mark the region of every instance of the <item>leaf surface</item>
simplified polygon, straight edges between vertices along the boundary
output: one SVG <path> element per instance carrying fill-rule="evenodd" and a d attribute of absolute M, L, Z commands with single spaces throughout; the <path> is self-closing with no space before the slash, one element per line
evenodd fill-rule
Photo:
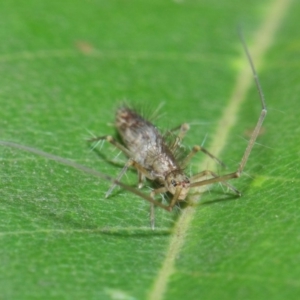
<path fill-rule="evenodd" d="M 190 196 L 198 199 L 196 204 L 172 213 L 156 210 L 156 231 L 149 229 L 149 204 L 125 190 L 115 189 L 110 199 L 103 198 L 110 184 L 90 174 L 35 154 L 4 146 L 0 147 L 0 237 L 1 241 L 0 288 L 4 299 L 183 299 L 267 299 L 298 299 L 300 282 L 299 250 L 299 159 L 298 60 L 299 44 L 297 37 L 300 6 L 297 1 L 252 1 L 248 4 L 240 1 L 102 1 L 16 1 L 0 3 L 0 75 L 0 126 L 1 140 L 14 142 L 66 158 L 114 177 L 120 171 L 120 165 L 110 164 L 109 160 L 126 161 L 106 142 L 97 156 L 85 142 L 92 131 L 95 135 L 116 134 L 112 125 L 117 104 L 125 100 L 143 109 L 148 115 L 164 102 L 157 123 L 161 129 L 172 128 L 184 122 L 192 124 L 184 143 L 189 147 L 202 143 L 227 164 L 229 170 L 217 170 L 224 173 L 237 167 L 260 112 L 260 105 L 254 82 L 250 90 L 246 90 L 235 110 L 226 115 L 240 73 L 249 67 L 236 32 L 236 27 L 240 23 L 251 49 L 258 49 L 259 43 L 268 43 L 261 54 L 255 51 L 253 55 L 268 106 L 268 115 L 262 131 L 247 164 L 244 177 L 232 182 L 244 195 L 238 199 L 218 185 L 209 188 L 209 192 Z M 200 154 L 191 162 L 191 173 L 214 166 Z M 265 25 L 274 18 L 273 38 L 258 37 Z M 124 182 L 133 186 L 136 182 L 136 172 L 129 172 Z M 225 134 L 226 125 L 223 120 L 234 123 Z M 143 191 L 149 193 L 146 186 Z"/>

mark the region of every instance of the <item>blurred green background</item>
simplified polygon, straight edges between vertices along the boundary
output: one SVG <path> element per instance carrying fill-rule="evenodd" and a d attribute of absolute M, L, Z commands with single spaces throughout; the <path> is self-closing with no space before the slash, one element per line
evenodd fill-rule
<path fill-rule="evenodd" d="M 125 100 L 151 112 L 164 102 L 158 121 L 159 128 L 172 128 L 184 122 L 191 123 L 191 129 L 185 141 L 186 146 L 202 143 L 206 137 L 206 148 L 218 138 L 215 134 L 218 122 L 227 106 L 241 68 L 249 67 L 236 32 L 237 26 L 241 26 L 250 47 L 255 47 L 254 36 L 269 19 L 274 7 L 284 1 L 180 1 L 120 1 L 68 1 L 7 0 L 0 3 L 0 140 L 7 140 L 33 147 L 77 162 L 115 177 L 120 168 L 108 163 L 119 153 L 106 143 L 102 148 L 103 158 L 92 153 L 85 141 L 92 131 L 95 135 L 116 134 L 112 125 L 117 104 Z M 180 212 L 169 213 L 156 209 L 156 231 L 149 230 L 149 203 L 126 191 L 117 188 L 109 199 L 103 197 L 110 184 L 93 176 L 24 151 L 0 146 L 0 259 L 0 299 L 151 299 L 158 276 L 166 259 Z M 299 53 L 300 49 L 299 28 L 300 3 L 289 1 L 282 15 L 273 43 L 263 57 L 258 70 L 269 111 L 262 133 L 252 153 L 243 177 L 233 183 L 244 195 L 237 199 L 217 185 L 201 197 L 201 201 L 195 208 L 195 216 L 186 233 L 183 247 L 176 257 L 173 272 L 167 275 L 165 290 L 157 294 L 157 299 L 298 299 L 300 290 L 299 149 Z M 231 131 L 225 148 L 220 157 L 228 166 L 228 170 L 235 170 L 246 146 L 246 142 L 260 112 L 259 100 L 253 81 L 253 86 L 237 115 L 237 124 Z M 195 173 L 203 157 L 200 153 L 192 162 L 191 167 Z M 135 185 L 137 175 L 130 171 L 124 182 Z"/>

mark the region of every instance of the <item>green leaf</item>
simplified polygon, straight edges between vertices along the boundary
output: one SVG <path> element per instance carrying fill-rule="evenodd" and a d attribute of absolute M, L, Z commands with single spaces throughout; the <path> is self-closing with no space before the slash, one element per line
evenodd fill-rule
<path fill-rule="evenodd" d="M 130 192 L 117 188 L 107 200 L 104 196 L 110 184 L 92 174 L 37 154 L 4 145 L 0 145 L 0 237 L 1 241 L 0 286 L 2 299 L 198 299 L 297 299 L 300 291 L 299 242 L 299 159 L 298 60 L 299 44 L 297 37 L 300 6 L 298 2 L 285 0 L 244 2 L 238 1 L 91 1 L 15 1 L 0 2 L 0 106 L 0 132 L 2 141 L 10 141 L 62 157 L 114 177 L 120 169 L 109 160 L 126 161 L 108 143 L 103 144 L 99 155 L 90 150 L 85 140 L 94 135 L 116 134 L 113 126 L 115 107 L 125 99 L 149 113 L 164 103 L 157 123 L 162 129 L 172 128 L 184 122 L 192 124 L 184 143 L 190 147 L 201 142 L 227 164 L 228 170 L 218 170 L 224 174 L 237 168 L 260 112 L 260 102 L 253 79 L 250 91 L 238 78 L 248 70 L 245 79 L 250 80 L 250 68 L 236 33 L 237 25 L 242 28 L 257 68 L 268 106 L 268 115 L 262 131 L 247 163 L 244 176 L 232 182 L 244 195 L 238 199 L 219 185 L 211 186 L 206 194 L 192 193 L 189 207 L 170 213 L 156 209 L 156 231 L 149 229 L 149 204 Z M 200 154 L 191 163 L 192 172 L 214 167 L 212 163 Z M 136 185 L 136 172 L 128 172 L 127 184 Z M 233 97 L 235 89 L 240 89 L 239 97 Z M 149 193 L 147 186 L 142 191 Z"/>

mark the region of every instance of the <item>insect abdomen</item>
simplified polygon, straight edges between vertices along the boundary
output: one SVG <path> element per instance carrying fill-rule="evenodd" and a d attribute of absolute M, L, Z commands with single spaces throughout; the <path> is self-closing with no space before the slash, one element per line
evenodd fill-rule
<path fill-rule="evenodd" d="M 170 171 L 176 167 L 175 159 L 170 151 L 166 151 L 167 147 L 164 143 L 163 138 L 156 127 L 133 110 L 127 107 L 120 107 L 116 113 L 116 127 L 124 143 L 132 154 L 132 159 L 133 159 L 147 169 L 152 169 L 156 175 Z"/>

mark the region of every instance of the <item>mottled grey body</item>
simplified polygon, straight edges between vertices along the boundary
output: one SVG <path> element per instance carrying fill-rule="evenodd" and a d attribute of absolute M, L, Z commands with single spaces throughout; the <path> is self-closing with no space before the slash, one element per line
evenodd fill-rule
<path fill-rule="evenodd" d="M 190 181 L 183 173 L 172 151 L 170 150 L 163 137 L 154 125 L 142 117 L 133 110 L 125 106 L 119 108 L 116 113 L 116 127 L 126 147 L 130 153 L 130 158 L 147 170 L 152 175 L 147 177 L 152 180 L 156 180 L 165 186 L 167 181 L 171 181 L 173 187 L 180 185 L 184 188 L 189 186 Z M 185 199 L 185 193 L 179 196 L 179 199 Z"/>

